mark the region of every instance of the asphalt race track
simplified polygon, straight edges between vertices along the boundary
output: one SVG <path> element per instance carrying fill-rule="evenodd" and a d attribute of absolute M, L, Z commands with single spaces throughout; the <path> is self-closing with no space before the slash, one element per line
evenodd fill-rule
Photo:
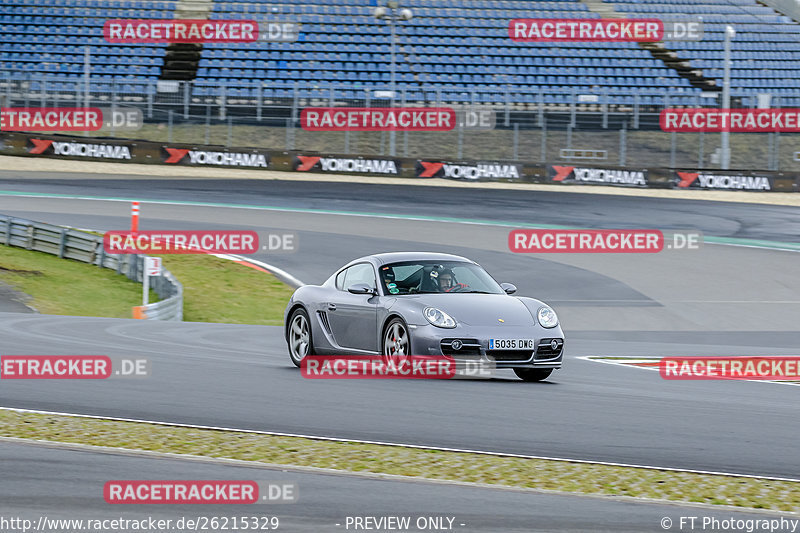
<path fill-rule="evenodd" d="M 279 517 L 279 531 L 312 532 L 344 530 L 347 517 L 408 516 L 413 523 L 421 517 L 447 517 L 453 519 L 453 530 L 466 533 L 547 531 L 598 532 L 631 532 L 656 531 L 664 516 L 677 524 L 680 516 L 706 516 L 718 519 L 772 519 L 771 515 L 615 501 L 611 499 L 492 489 L 386 478 L 382 479 L 232 465 L 224 462 L 203 462 L 119 454 L 111 454 L 0 442 L 0 465 L 14 464 L 13 468 L 0 467 L 4 482 L 0 487 L 0 498 L 4 503 L 3 513 L 37 522 L 40 516 L 53 520 L 126 518 L 140 520 L 148 518 L 177 521 L 181 518 L 258 516 Z M 295 504 L 251 505 L 107 505 L 100 496 L 103 485 L 111 479 L 235 479 L 297 484 L 300 499 Z M 53 464 L 61 466 L 60 478 L 43 488 L 41 480 L 53 478 Z"/>
<path fill-rule="evenodd" d="M 1 172 L 0 190 L 31 195 L 0 193 L 0 212 L 50 223 L 103 230 L 129 228 L 129 199 L 143 200 L 140 229 L 224 229 L 291 230 L 299 233 L 299 251 L 293 254 L 255 255 L 308 283 L 319 283 L 352 257 L 394 249 L 458 253 L 479 261 L 497 280 L 515 282 L 520 293 L 550 302 L 559 314 L 567 338 L 565 366 L 545 383 L 527 385 L 505 370 L 493 381 L 374 381 L 304 380 L 288 360 L 281 328 L 197 323 L 168 323 L 7 313 L 0 313 L 0 353 L 141 355 L 152 359 L 153 377 L 143 380 L 93 382 L 2 382 L 0 406 L 400 443 L 792 478 L 800 478 L 800 458 L 796 446 L 797 386 L 749 382 L 665 381 L 656 373 L 580 360 L 578 356 L 753 355 L 800 355 L 800 286 L 797 282 L 798 254 L 769 248 L 707 244 L 699 250 L 671 250 L 656 254 L 523 255 L 509 252 L 506 237 L 515 224 L 553 224 L 578 227 L 695 230 L 742 245 L 737 239 L 800 242 L 800 213 L 796 207 L 543 192 L 281 181 L 162 179 L 81 180 L 67 174 L 53 180 L 36 173 Z M 511 516 L 510 528 L 526 527 Z"/>

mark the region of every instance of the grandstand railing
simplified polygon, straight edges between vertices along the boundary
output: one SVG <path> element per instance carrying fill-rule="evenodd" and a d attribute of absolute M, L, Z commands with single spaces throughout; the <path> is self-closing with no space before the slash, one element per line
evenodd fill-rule
<path fill-rule="evenodd" d="M 157 80 L 91 77 L 88 87 L 83 78 L 63 78 L 23 73 L 0 72 L 0 103 L 4 106 L 135 106 L 142 110 L 146 124 L 140 132 L 122 132 L 109 129 L 90 134 L 94 136 L 127 137 L 167 143 L 209 144 L 366 155 L 390 155 L 389 134 L 376 133 L 307 132 L 299 127 L 300 110 L 308 106 L 370 107 L 395 105 L 434 106 L 449 105 L 490 107 L 496 115 L 496 132 L 464 131 L 442 133 L 404 133 L 397 135 L 396 156 L 483 159 L 521 159 L 544 162 L 576 162 L 572 150 L 604 151 L 605 157 L 595 162 L 604 164 L 712 168 L 718 164 L 719 134 L 685 133 L 665 133 L 659 129 L 659 111 L 673 107 L 719 107 L 719 94 L 644 88 L 636 92 L 601 89 L 540 89 L 532 92 L 508 87 L 487 87 L 468 90 L 442 86 L 396 91 L 394 100 L 388 87 L 346 85 L 321 88 L 308 81 L 287 81 L 279 84 L 261 83 L 166 82 Z M 775 133 L 731 134 L 733 157 L 731 167 L 770 170 L 800 169 L 794 150 L 796 135 Z M 767 101 L 771 107 L 800 107 L 800 92 L 753 93 L 732 91 L 732 106 L 752 108 Z"/>

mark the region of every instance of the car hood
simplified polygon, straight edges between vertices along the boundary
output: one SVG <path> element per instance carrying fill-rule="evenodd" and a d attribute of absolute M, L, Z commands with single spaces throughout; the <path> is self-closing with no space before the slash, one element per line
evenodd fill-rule
<path fill-rule="evenodd" d="M 451 294 L 424 294 L 417 297 L 420 305 L 435 307 L 445 312 L 455 319 L 458 323 L 476 326 L 496 325 L 531 326 L 535 324 L 535 320 L 525 304 L 515 297 L 503 294 L 477 294 L 453 293 Z"/>

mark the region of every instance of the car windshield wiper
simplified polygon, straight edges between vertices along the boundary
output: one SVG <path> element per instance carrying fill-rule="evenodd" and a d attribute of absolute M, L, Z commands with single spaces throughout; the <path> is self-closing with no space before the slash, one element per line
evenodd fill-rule
<path fill-rule="evenodd" d="M 489 294 L 496 294 L 487 291 L 471 290 L 469 291 L 460 291 L 460 293 L 470 293 Z"/>

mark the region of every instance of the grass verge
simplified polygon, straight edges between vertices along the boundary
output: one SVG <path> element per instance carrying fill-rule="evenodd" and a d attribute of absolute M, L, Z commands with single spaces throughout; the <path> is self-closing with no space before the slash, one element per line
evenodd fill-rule
<path fill-rule="evenodd" d="M 800 512 L 800 483 L 737 477 L 534 459 L 498 457 L 485 455 L 344 442 L 330 442 L 304 438 L 261 435 L 230 431 L 170 427 L 147 424 L 0 410 L 0 435 L 12 437 L 222 458 L 227 458 L 277 464 L 335 469 L 343 471 L 401 475 L 430 479 L 480 483 L 598 495 L 626 496 L 793 512 Z"/>
<path fill-rule="evenodd" d="M 44 253 L 0 245 L 0 280 L 31 297 L 30 305 L 42 313 L 81 316 L 94 316 L 118 318 L 132 318 L 132 306 L 141 305 L 142 286 L 111 270 L 57 257 Z M 184 321 L 190 321 L 269 325 L 282 324 L 283 311 L 293 290 L 272 275 L 249 268 L 227 260 L 205 255 L 169 255 L 163 257 L 164 267 L 171 271 L 184 286 Z M 158 295 L 151 290 L 150 303 L 158 301 Z"/>
<path fill-rule="evenodd" d="M 190 255 L 166 255 L 162 257 L 164 266 L 184 285 L 184 321 L 213 322 L 266 325 L 281 325 L 283 321 L 283 312 L 294 290 L 270 274 L 246 267 L 231 261 L 208 255 Z"/>
<path fill-rule="evenodd" d="M 31 297 L 29 304 L 41 313 L 52 314 L 122 318 L 131 318 L 131 307 L 142 304 L 142 286 L 111 270 L 35 251 L 0 245 L 0 280 Z M 158 296 L 151 290 L 150 301 L 158 301 Z"/>

